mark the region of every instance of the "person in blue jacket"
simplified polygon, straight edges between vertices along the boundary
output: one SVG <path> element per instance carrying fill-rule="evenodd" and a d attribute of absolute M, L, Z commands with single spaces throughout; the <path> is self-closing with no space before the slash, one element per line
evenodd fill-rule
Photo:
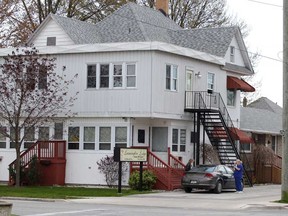
<path fill-rule="evenodd" d="M 241 193 L 243 193 L 242 179 L 243 177 L 243 166 L 241 160 L 237 159 L 235 162 L 234 171 L 235 184 L 236 188 L 236 192 Z"/>

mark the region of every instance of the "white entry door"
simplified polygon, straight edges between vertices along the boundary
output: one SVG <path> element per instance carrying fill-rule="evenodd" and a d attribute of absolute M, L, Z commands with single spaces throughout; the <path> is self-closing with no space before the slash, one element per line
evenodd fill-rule
<path fill-rule="evenodd" d="M 138 125 L 134 126 L 134 131 L 133 142 L 133 146 L 143 146 L 148 147 L 149 145 L 149 126 L 141 126 Z"/>

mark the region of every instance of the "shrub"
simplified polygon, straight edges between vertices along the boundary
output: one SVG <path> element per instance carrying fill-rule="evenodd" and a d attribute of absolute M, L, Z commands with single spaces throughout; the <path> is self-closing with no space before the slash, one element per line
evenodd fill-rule
<path fill-rule="evenodd" d="M 98 166 L 98 170 L 105 175 L 105 180 L 108 186 L 109 187 L 113 187 L 113 185 L 116 185 L 116 181 L 118 180 L 118 177 L 119 163 L 114 161 L 114 157 L 113 156 L 109 156 L 105 155 L 107 156 L 103 158 L 96 162 Z M 122 177 L 124 176 L 128 169 L 127 163 L 123 163 L 122 161 Z"/>
<path fill-rule="evenodd" d="M 151 171 L 147 170 L 145 170 L 144 172 L 143 170 L 142 183 L 142 189 L 145 190 L 151 190 L 155 184 L 157 179 L 156 175 Z M 129 181 L 129 185 L 131 189 L 138 190 L 140 189 L 139 185 L 140 181 L 140 175 L 139 171 L 134 171 L 130 176 Z"/>

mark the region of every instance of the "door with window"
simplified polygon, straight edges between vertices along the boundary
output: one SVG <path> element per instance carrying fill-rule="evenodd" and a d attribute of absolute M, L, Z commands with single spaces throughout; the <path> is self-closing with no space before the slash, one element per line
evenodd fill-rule
<path fill-rule="evenodd" d="M 194 74 L 193 70 L 190 69 L 186 69 L 186 108 L 192 108 L 192 99 L 193 97 L 192 98 L 193 84 L 193 76 Z"/>
<path fill-rule="evenodd" d="M 134 126 L 134 133 L 133 142 L 133 146 L 149 146 L 149 127 L 147 126 L 136 126 L 138 125 Z"/>

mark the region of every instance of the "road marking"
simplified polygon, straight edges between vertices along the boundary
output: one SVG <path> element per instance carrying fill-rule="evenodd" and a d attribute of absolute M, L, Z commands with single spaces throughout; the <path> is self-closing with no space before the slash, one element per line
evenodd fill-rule
<path fill-rule="evenodd" d="M 82 213 L 86 212 L 99 211 L 103 211 L 106 209 L 89 209 L 89 210 L 73 211 L 60 212 L 46 213 L 41 214 L 25 215 L 26 216 L 50 216 L 62 214 L 71 214 Z"/>

